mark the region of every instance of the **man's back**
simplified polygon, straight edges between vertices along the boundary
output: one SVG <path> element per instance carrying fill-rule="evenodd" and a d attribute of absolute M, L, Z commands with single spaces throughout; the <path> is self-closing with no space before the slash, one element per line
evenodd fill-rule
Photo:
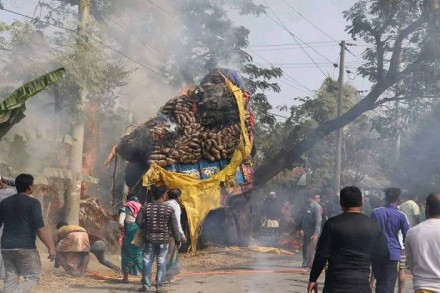
<path fill-rule="evenodd" d="M 143 222 L 142 226 L 146 232 L 146 238 L 148 242 L 155 243 L 168 243 L 169 238 L 171 234 L 171 222 L 174 216 L 175 225 L 177 228 L 177 222 L 174 215 L 174 209 L 167 204 L 163 203 L 158 203 L 155 202 L 146 204 L 142 209 L 143 217 Z"/>
<path fill-rule="evenodd" d="M 36 234 L 38 229 L 44 227 L 43 219 L 42 218 L 41 205 L 38 200 L 24 194 L 16 194 L 9 197 L 0 202 L 0 225 L 4 224 L 4 228 L 1 245 L 2 249 L 15 249 L 19 248 L 32 249 L 36 248 L 35 244 Z"/>
<path fill-rule="evenodd" d="M 387 254 L 386 245 L 380 229 L 377 223 L 361 213 L 344 213 L 335 217 L 331 218 L 325 223 L 323 231 L 317 247 L 317 255 L 328 258 L 329 266 L 326 275 L 326 284 L 337 283 L 356 284 L 363 283 L 368 284 L 370 270 L 372 249 L 377 253 Z"/>
<path fill-rule="evenodd" d="M 400 211 L 401 211 L 406 215 L 409 222 L 409 225 L 411 228 L 417 225 L 420 221 L 420 209 L 416 202 L 412 200 L 407 200 L 399 206 Z"/>
<path fill-rule="evenodd" d="M 382 229 L 387 242 L 390 255 L 390 260 L 394 260 L 399 261 L 401 258 L 401 246 L 399 240 L 399 233 L 401 230 L 404 239 L 409 228 L 409 225 L 405 214 L 398 210 L 396 206 L 389 204 L 384 207 L 379 208 L 372 210 L 372 219 L 376 220 L 379 224 Z"/>
<path fill-rule="evenodd" d="M 412 269 L 414 277 L 414 285 L 415 289 L 428 289 L 436 292 L 440 291 L 440 219 L 429 219 L 410 229 L 407 235 L 405 246 L 407 250 L 407 258 L 408 264 Z"/>

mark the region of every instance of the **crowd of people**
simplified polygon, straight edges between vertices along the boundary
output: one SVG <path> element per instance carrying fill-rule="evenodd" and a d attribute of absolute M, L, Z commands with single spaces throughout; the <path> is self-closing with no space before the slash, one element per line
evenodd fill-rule
<path fill-rule="evenodd" d="M 364 202 L 361 191 L 356 186 L 349 186 L 341 190 L 340 197 L 341 214 L 330 218 L 325 221 L 318 241 L 310 274 L 309 292 L 318 292 L 317 280 L 323 269 L 327 266 L 325 281 L 323 292 L 364 292 L 393 293 L 398 282 L 398 293 L 403 292 L 405 280 L 405 269 L 410 268 L 413 275 L 414 289 L 416 293 L 431 293 L 440 292 L 440 258 L 438 254 L 440 250 L 440 193 L 429 194 L 426 200 L 426 221 L 420 214 L 420 207 L 411 197 L 405 196 L 405 200 L 401 201 L 401 189 L 388 187 L 385 191 L 384 206 L 372 209 L 370 216 L 365 215 Z M 323 221 L 316 216 L 315 225 L 319 227 L 318 222 Z M 302 221 L 308 222 L 308 210 Z"/>
<path fill-rule="evenodd" d="M 386 188 L 382 197 L 376 192 L 363 196 L 361 190 L 353 185 L 341 190 L 340 195 L 329 197 L 323 204 L 321 196 L 315 192 L 308 192 L 306 204 L 296 216 L 292 215 L 292 206 L 290 202 L 279 203 L 275 192 L 271 191 L 264 203 L 262 230 L 274 230 L 284 226 L 283 222 L 291 222 L 290 233 L 297 231 L 302 243 L 303 269 L 310 271 L 310 280 L 308 292 L 318 292 L 317 280 L 324 269 L 327 269 L 323 293 L 361 292 L 393 293 L 397 283 L 397 293 L 403 293 L 406 278 L 405 269 L 411 269 L 414 277 L 414 289 L 416 293 L 431 293 L 440 292 L 440 194 L 433 193 L 428 196 L 425 203 L 408 193 L 402 195 L 400 188 Z"/>
<path fill-rule="evenodd" d="M 83 276 L 86 271 L 90 257 L 90 253 L 94 254 L 100 263 L 118 273 L 123 272 L 122 282 L 129 283 L 129 275 L 142 275 L 142 287 L 137 291 L 142 292 L 149 292 L 153 285 L 151 278 L 153 261 L 157 261 L 157 271 L 155 284 L 157 292 L 161 292 L 164 283 L 173 281 L 180 273 L 178 250 L 181 244 L 187 242 L 180 221 L 182 213 L 179 202 L 181 191 L 177 189 L 168 190 L 164 187 L 152 186 L 153 201 L 142 206 L 136 196 L 129 196 L 119 213 L 121 256 L 121 268 L 110 261 L 106 258 L 107 244 L 105 240 L 95 235 L 89 234 L 84 227 L 63 222 L 57 223 L 55 236 L 53 238 L 44 223 L 40 201 L 32 197 L 34 189 L 34 177 L 29 174 L 20 174 L 15 180 L 8 178 L 0 178 L 0 229 L 1 241 L 0 276 L 4 281 L 4 293 L 31 292 L 38 282 L 41 276 L 41 261 L 36 245 L 36 236 L 40 239 L 47 248 L 49 253 L 49 259 L 54 262 L 55 267 L 62 267 L 70 276 Z M 19 280 L 20 276 L 24 278 L 24 282 L 20 284 Z"/>
<path fill-rule="evenodd" d="M 400 188 L 386 188 L 383 200 L 376 196 L 366 200 L 360 189 L 354 186 L 347 186 L 340 191 L 340 195 L 322 204 L 320 194 L 309 193 L 306 205 L 302 210 L 300 217 L 292 219 L 292 204 L 278 204 L 276 192 L 271 192 L 264 203 L 262 222 L 262 229 L 277 230 L 283 226 L 283 222 L 295 222 L 295 226 L 302 241 L 303 268 L 310 271 L 308 292 L 318 292 L 318 278 L 325 269 L 324 293 L 361 292 L 393 293 L 398 283 L 398 293 L 403 292 L 405 281 L 405 269 L 411 268 L 415 293 L 433 293 L 440 291 L 440 193 L 429 194 L 425 204 L 421 206 L 408 194 L 402 196 Z M 180 273 L 178 250 L 181 244 L 187 242 L 180 220 L 182 212 L 179 202 L 181 191 L 158 186 L 151 186 L 153 201 L 142 205 L 136 196 L 129 195 L 119 214 L 121 257 L 121 268 L 106 258 L 107 244 L 105 240 L 89 233 L 84 227 L 63 222 L 57 223 L 55 237 L 51 236 L 43 220 L 40 201 L 32 197 L 34 187 L 32 174 L 20 174 L 15 180 L 0 177 L 0 226 L 3 230 L 1 245 L 0 273 L 4 279 L 4 293 L 31 292 L 41 277 L 41 260 L 35 244 L 37 236 L 48 250 L 50 260 L 55 261 L 55 267 L 61 267 L 72 276 L 83 276 L 86 270 L 92 252 L 100 263 L 116 272 L 123 274 L 122 282 L 129 282 L 129 275 L 142 275 L 142 284 L 138 292 L 149 292 L 153 286 L 152 277 L 152 267 L 155 260 L 158 266 L 154 285 L 160 293 L 164 284 L 173 281 Z M 19 276 L 24 277 L 24 282 L 19 282 Z"/>

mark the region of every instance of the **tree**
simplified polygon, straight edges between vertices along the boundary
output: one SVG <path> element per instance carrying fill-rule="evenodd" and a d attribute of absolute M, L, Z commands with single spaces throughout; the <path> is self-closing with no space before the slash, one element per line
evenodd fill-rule
<path fill-rule="evenodd" d="M 64 68 L 60 68 L 39 77 L 25 84 L 18 88 L 4 99 L 0 104 L 0 139 L 10 130 L 13 125 L 21 121 L 25 117 L 24 113 L 26 109 L 25 102 L 30 98 L 34 96 L 52 84 L 57 82 L 64 74 Z"/>
<path fill-rule="evenodd" d="M 262 184 L 297 160 L 330 133 L 352 122 L 364 113 L 388 102 L 404 99 L 420 99 L 427 95 L 438 92 L 437 82 L 440 73 L 438 69 L 439 61 L 438 45 L 440 41 L 440 29 L 439 5 L 438 1 L 415 1 L 411 0 L 393 1 L 385 1 L 379 0 L 369 1 L 363 0 L 357 2 L 352 8 L 344 13 L 345 18 L 351 23 L 346 28 L 354 39 L 361 38 L 366 42 L 372 44 L 375 48 L 368 49 L 364 52 L 363 56 L 366 61 L 365 65 L 359 68 L 360 73 L 375 84 L 367 95 L 339 117 L 324 122 L 317 126 L 314 131 L 302 139 L 295 141 L 290 140 L 285 143 L 287 147 L 276 154 L 272 159 L 256 170 L 255 177 L 258 184 Z M 412 88 L 410 92 L 398 91 L 398 95 L 391 96 L 393 87 L 404 89 Z M 427 69 L 430 75 L 426 76 Z"/>
<path fill-rule="evenodd" d="M 283 144 L 291 133 L 295 133 L 296 137 L 294 140 L 301 139 L 308 135 L 319 125 L 331 119 L 336 117 L 336 101 L 338 93 L 338 83 L 330 78 L 326 78 L 314 96 L 295 99 L 302 103 L 290 107 L 290 115 L 286 121 L 277 123 L 264 129 L 258 126 L 255 135 L 255 144 L 257 148 L 257 154 L 254 160 L 257 167 L 271 158 L 273 154 L 285 148 Z M 343 162 L 343 169 L 357 172 L 361 178 L 371 164 L 367 163 L 377 154 L 373 154 L 377 134 L 367 116 L 362 114 L 352 125 L 344 129 Z M 336 144 L 335 136 L 329 135 L 310 149 L 308 153 L 288 168 L 291 169 L 297 167 L 308 170 L 307 185 L 322 191 L 331 187 L 334 181 L 334 171 Z M 344 87 L 343 102 L 343 111 L 349 110 L 360 98 L 357 89 L 347 83 Z M 274 177 L 277 186 L 280 179 L 284 179 L 291 173 L 290 181 L 295 185 L 298 179 L 297 172 L 286 172 L 281 176 Z M 281 108 L 287 110 L 285 106 Z"/>

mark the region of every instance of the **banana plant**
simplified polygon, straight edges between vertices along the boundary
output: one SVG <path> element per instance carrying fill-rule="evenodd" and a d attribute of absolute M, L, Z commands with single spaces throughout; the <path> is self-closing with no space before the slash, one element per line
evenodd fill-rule
<path fill-rule="evenodd" d="M 10 130 L 12 126 L 21 121 L 25 117 L 24 113 L 26 109 L 25 102 L 30 98 L 34 96 L 47 87 L 56 82 L 62 77 L 64 76 L 65 68 L 60 68 L 39 77 L 29 82 L 18 88 L 2 101 L 0 103 L 0 139 Z"/>

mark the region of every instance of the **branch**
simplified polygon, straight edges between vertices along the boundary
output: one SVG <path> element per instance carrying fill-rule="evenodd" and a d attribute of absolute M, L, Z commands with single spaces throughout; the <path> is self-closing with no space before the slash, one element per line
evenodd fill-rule
<path fill-rule="evenodd" d="M 375 108 L 386 103 L 396 101 L 406 101 L 408 100 L 417 98 L 418 99 L 433 99 L 440 98 L 440 96 L 436 95 L 438 96 L 425 96 L 411 97 L 405 96 L 407 97 L 398 98 L 400 97 L 385 98 L 379 101 L 378 101 L 374 104 L 374 108 Z"/>
<path fill-rule="evenodd" d="M 402 48 L 402 44 L 405 39 L 412 33 L 415 31 L 423 24 L 424 20 L 424 16 L 419 16 L 421 17 L 409 25 L 404 29 L 403 29 L 397 37 L 395 42 L 392 54 L 390 61 L 390 64 L 387 76 L 390 77 L 397 74 Z"/>
<path fill-rule="evenodd" d="M 403 97 L 405 98 L 391 97 L 393 98 L 385 98 L 381 100 L 376 102 L 375 104 L 374 102 L 374 108 L 375 108 L 383 104 L 395 101 L 407 100 L 408 98 Z"/>

